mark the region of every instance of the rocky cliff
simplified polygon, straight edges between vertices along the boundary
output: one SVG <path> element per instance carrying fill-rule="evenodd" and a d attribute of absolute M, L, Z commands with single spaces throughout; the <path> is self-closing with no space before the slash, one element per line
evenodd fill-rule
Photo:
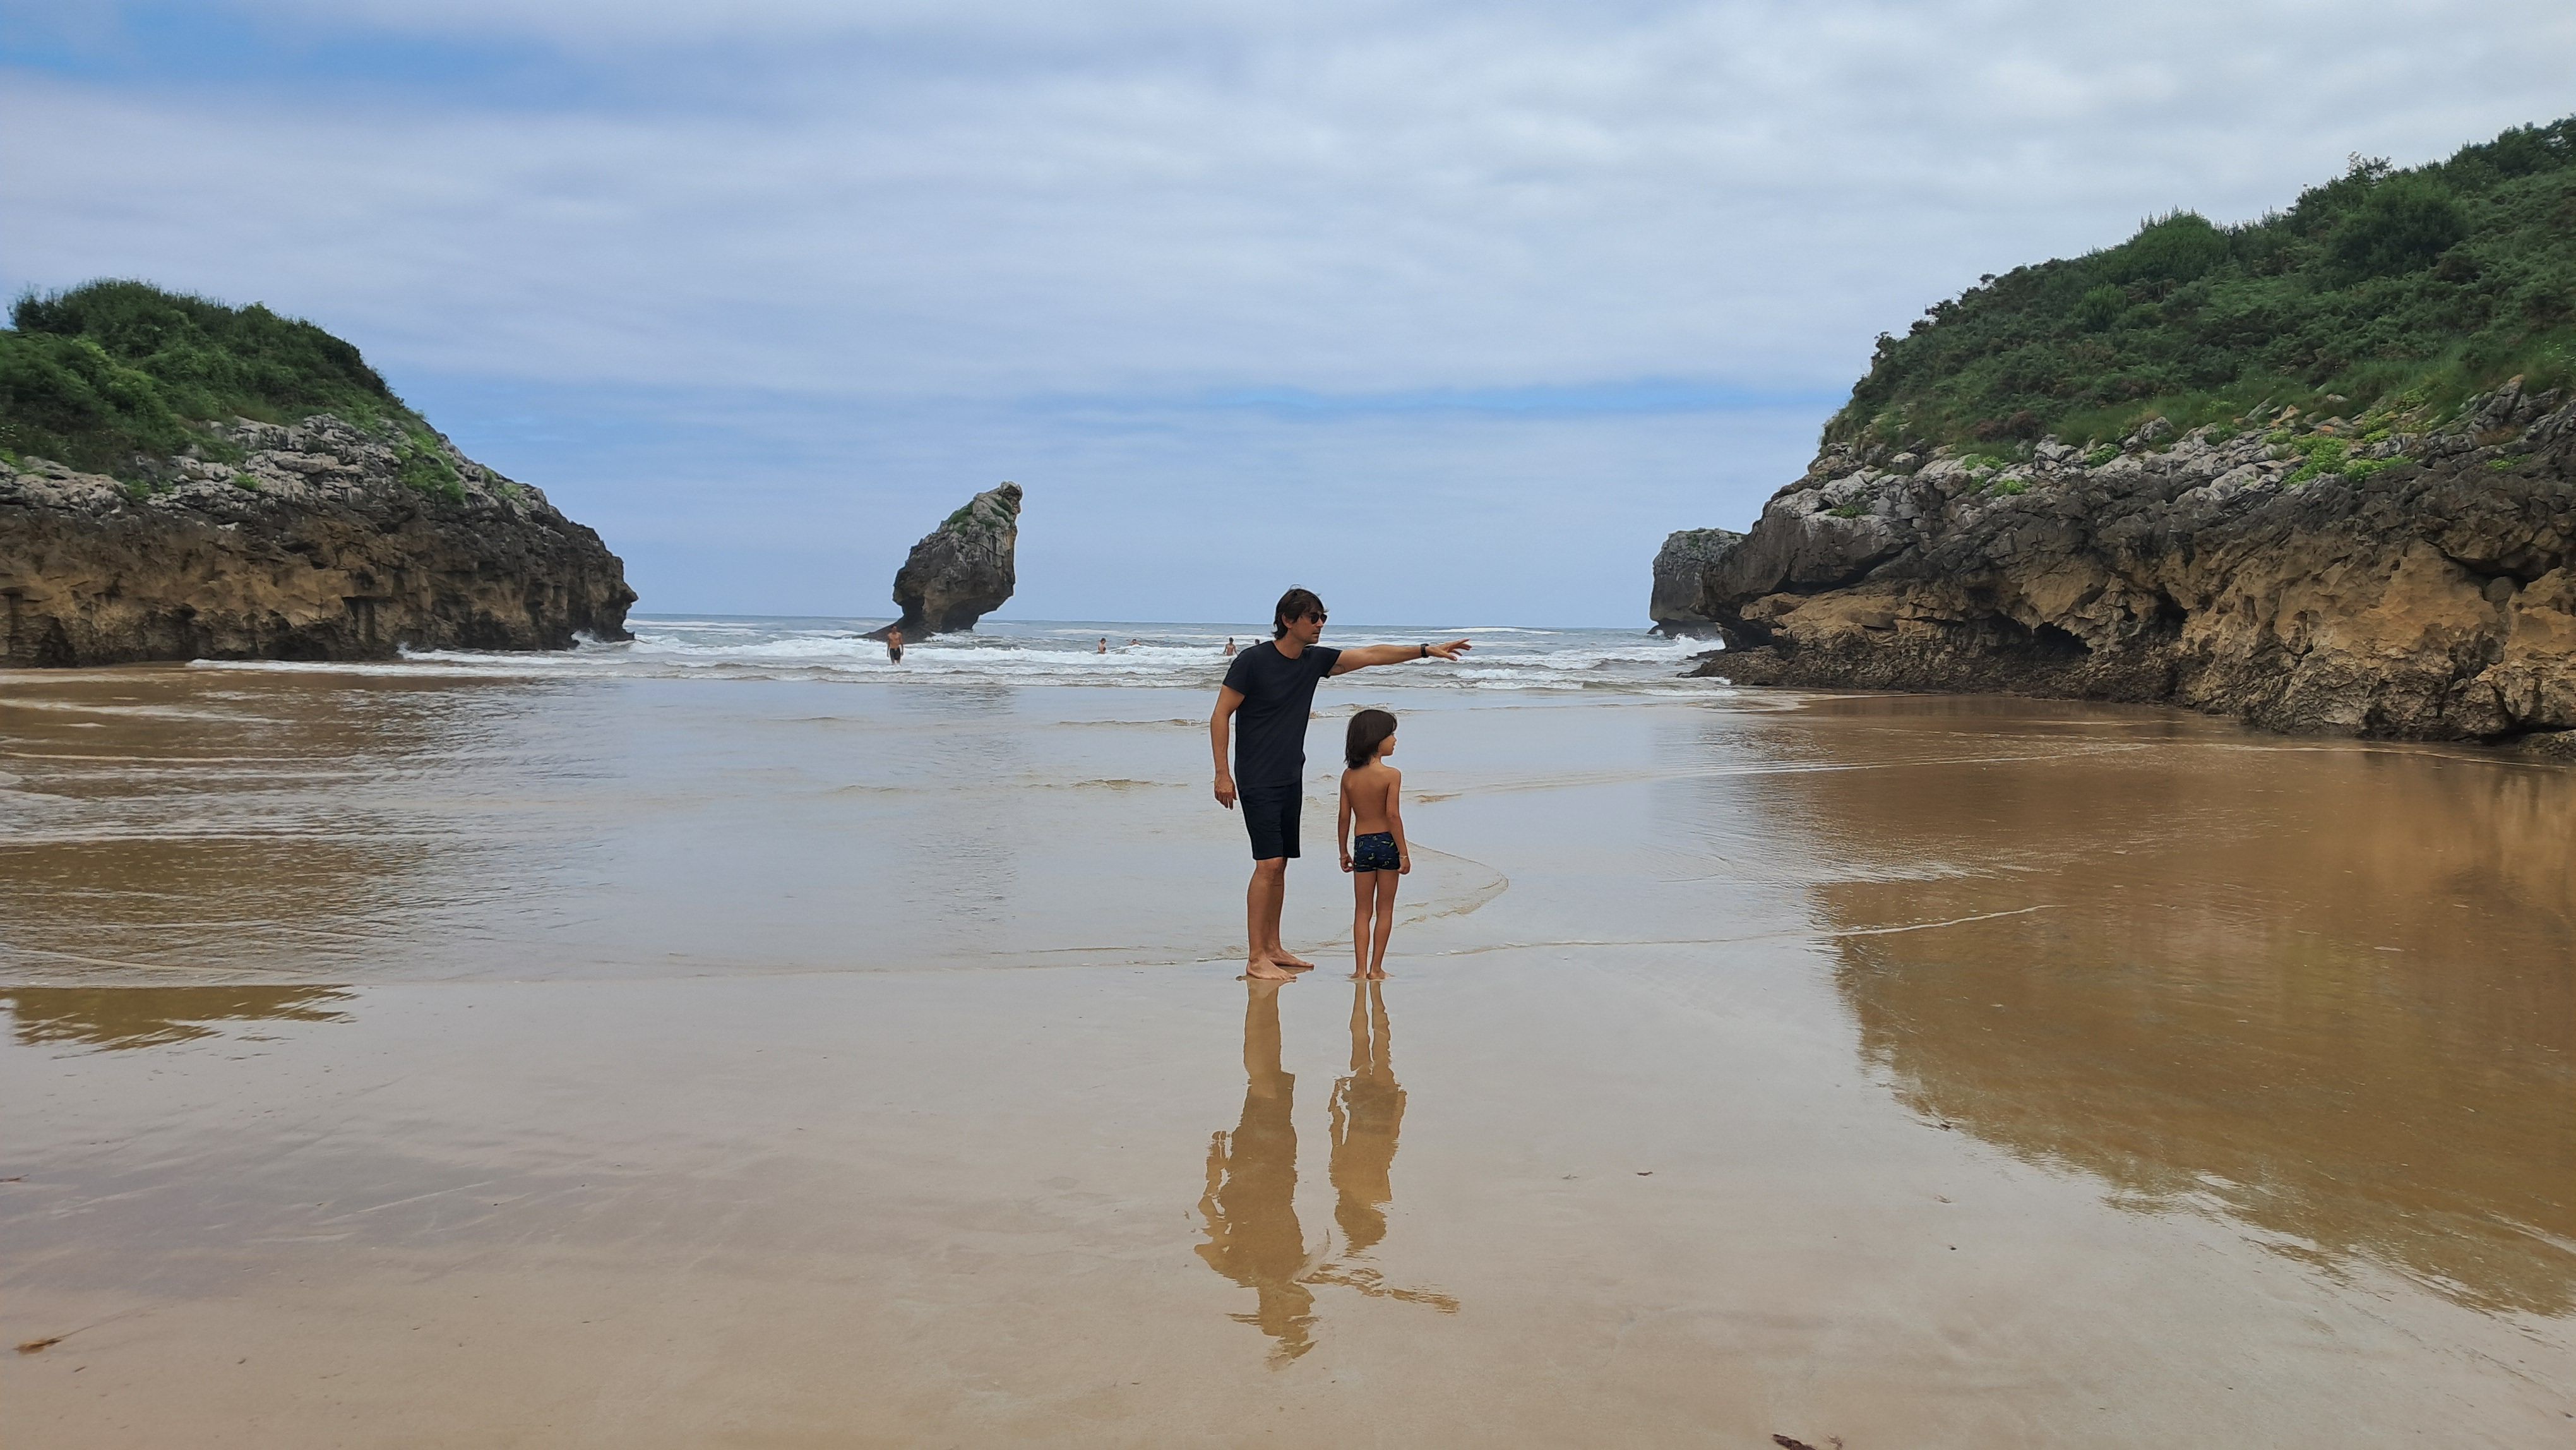
<path fill-rule="evenodd" d="M 2395 738 L 2525 742 L 2576 756 L 2576 405 L 2559 392 L 2526 393 L 2516 381 L 2440 421 L 2389 413 L 2304 418 L 2287 411 L 2176 433 L 2160 419 L 2087 454 L 2047 437 L 2000 454 L 1945 447 L 1918 454 L 1864 441 L 1829 445 L 1738 540 L 1678 533 L 1656 566 L 1656 618 L 1670 630 L 1716 632 L 1727 646 L 1697 670 L 1741 683 L 1941 691 L 1995 691 L 2188 706 L 2275 729 Z"/>
<path fill-rule="evenodd" d="M 172 456 L 127 482 L 27 457 L 0 463 L 0 602 L 6 605 L 3 663 L 14 666 L 73 666 L 193 658 L 356 659 L 390 657 L 398 648 L 565 649 L 580 635 L 619 640 L 633 599 L 618 561 L 593 531 L 562 516 L 539 492 L 470 461 L 440 437 L 390 422 L 368 429 L 320 413 L 290 427 L 240 420 L 209 435 L 234 462 Z"/>
<path fill-rule="evenodd" d="M 1712 633 L 1715 621 L 1702 612 L 1703 581 L 1709 569 L 1744 540 L 1744 534 L 1717 528 L 1682 530 L 1669 535 L 1653 562 L 1650 614 L 1659 632 L 1677 636 Z"/>
<path fill-rule="evenodd" d="M 895 627 L 914 639 L 930 634 L 971 630 L 979 618 L 1007 601 L 1015 590 L 1016 527 L 1023 495 L 1020 486 L 1007 482 L 978 494 L 915 545 L 894 580 L 893 597 L 902 614 Z"/>

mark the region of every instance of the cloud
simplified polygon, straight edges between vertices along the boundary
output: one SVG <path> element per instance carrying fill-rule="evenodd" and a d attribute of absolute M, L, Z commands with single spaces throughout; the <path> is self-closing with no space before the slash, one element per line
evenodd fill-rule
<path fill-rule="evenodd" d="M 2495 5 L 2470 25 L 2429 4 L 2178 5 L 2139 10 L 2023 4 L 1375 4 L 657 3 L 352 0 L 38 8 L 0 3 L 13 63 L 0 94 L 9 284 L 47 286 L 118 273 L 295 310 L 357 339 L 391 376 L 526 387 L 575 407 L 684 395 L 802 399 L 808 427 L 856 414 L 900 435 L 969 418 L 1040 460 L 1093 448 L 1062 402 L 1095 398 L 1212 448 L 1247 445 L 1246 412 L 1320 460 L 1386 447 L 1389 489 L 1431 491 L 1532 428 L 1503 398 L 1610 457 L 1635 438 L 1634 466 L 1604 465 L 1587 488 L 1662 502 L 1674 525 L 1742 521 L 1763 491 L 1750 481 L 1705 494 L 1725 460 L 1683 468 L 1663 422 L 1578 427 L 1561 400 L 1680 388 L 1709 419 L 1743 419 L 1743 398 L 1797 398 L 1811 431 L 1866 359 L 1871 338 L 1988 271 L 2119 241 L 2141 216 L 2183 205 L 2226 219 L 2284 203 L 2356 150 L 2411 161 L 2575 105 L 2576 13 L 2557 1 Z M 1137 464 L 1127 509 L 1165 509 L 1229 460 L 1162 451 Z M 839 486 L 820 474 L 777 475 L 811 501 Z"/>

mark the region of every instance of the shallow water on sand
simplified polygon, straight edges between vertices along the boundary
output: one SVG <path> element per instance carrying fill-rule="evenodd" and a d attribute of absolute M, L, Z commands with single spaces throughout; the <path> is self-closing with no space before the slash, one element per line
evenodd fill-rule
<path fill-rule="evenodd" d="M 1379 670 L 1325 686 L 1288 936 L 1325 967 L 1276 991 L 1233 980 L 1245 855 L 1238 823 L 1207 799 L 1204 681 L 1055 684 L 424 662 L 373 670 L 139 669 L 0 681 L 0 1145 L 1 1331 L 36 1350 L 0 1359 L 12 1439 L 34 1444 L 1664 1443 L 1904 1445 L 2557 1444 L 2576 1409 L 2576 772 L 2461 752 L 2261 738 L 2191 716 L 2027 702 L 1796 696 L 1669 680 L 1646 659 L 1580 667 L 1602 688 L 1468 688 Z M 1344 982 L 1348 888 L 1330 866 L 1330 745 L 1357 704 L 1397 709 L 1417 859 L 1383 989 Z"/>

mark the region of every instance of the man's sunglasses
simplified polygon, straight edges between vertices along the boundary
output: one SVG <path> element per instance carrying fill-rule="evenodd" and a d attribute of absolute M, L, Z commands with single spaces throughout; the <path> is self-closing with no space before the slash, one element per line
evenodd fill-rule
<path fill-rule="evenodd" d="M 1318 624 L 1328 623 L 1328 615 L 1320 611 L 1311 611 L 1300 617 L 1304 620 L 1311 621 Z"/>

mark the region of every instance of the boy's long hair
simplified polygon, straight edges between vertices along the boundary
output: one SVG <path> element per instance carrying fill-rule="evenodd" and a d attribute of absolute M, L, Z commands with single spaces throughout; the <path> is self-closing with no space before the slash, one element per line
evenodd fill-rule
<path fill-rule="evenodd" d="M 1381 744 L 1397 730 L 1397 719 L 1391 713 L 1380 709 L 1371 708 L 1358 711 L 1350 718 L 1346 738 L 1345 758 L 1350 769 L 1358 769 L 1374 759 Z"/>
<path fill-rule="evenodd" d="M 1285 637 L 1289 621 L 1305 618 L 1308 614 L 1324 613 L 1324 606 L 1319 597 L 1311 591 L 1301 587 L 1288 589 L 1280 598 L 1274 610 L 1274 640 Z"/>

